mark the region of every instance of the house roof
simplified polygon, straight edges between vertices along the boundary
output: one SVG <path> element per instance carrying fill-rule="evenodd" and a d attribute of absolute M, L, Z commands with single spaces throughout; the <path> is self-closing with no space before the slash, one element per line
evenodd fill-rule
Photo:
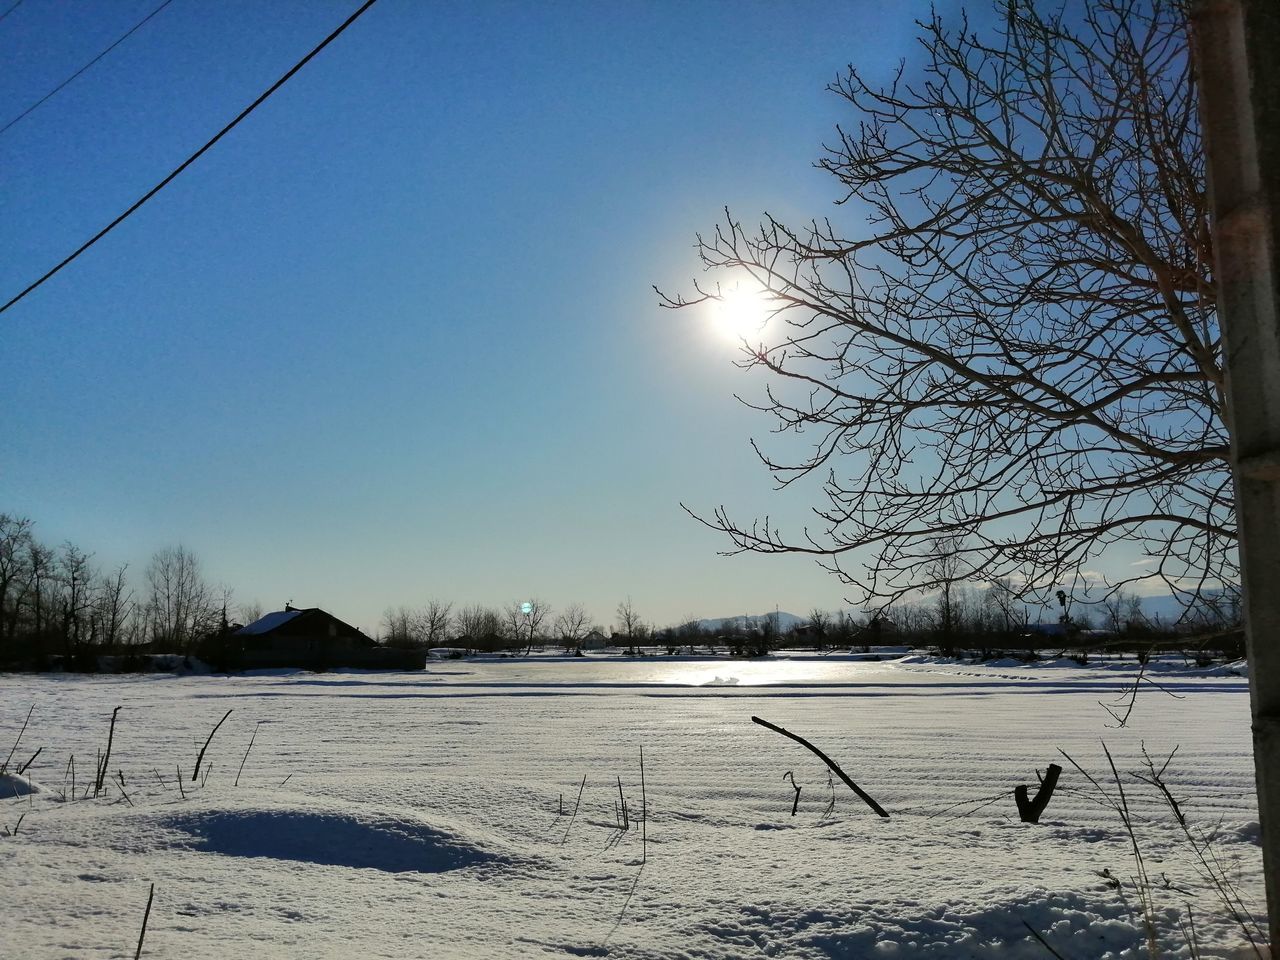
<path fill-rule="evenodd" d="M 272 612 L 235 631 L 235 635 L 255 635 L 269 632 L 295 618 L 305 611 L 295 609 Z"/>

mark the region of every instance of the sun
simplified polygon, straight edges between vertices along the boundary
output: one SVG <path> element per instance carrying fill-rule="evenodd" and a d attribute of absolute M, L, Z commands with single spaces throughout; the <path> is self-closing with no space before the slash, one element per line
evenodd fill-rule
<path fill-rule="evenodd" d="M 732 287 L 722 289 L 719 299 L 710 302 L 715 326 L 722 335 L 736 343 L 759 336 L 767 322 L 770 313 L 766 290 L 757 284 L 739 283 Z"/>

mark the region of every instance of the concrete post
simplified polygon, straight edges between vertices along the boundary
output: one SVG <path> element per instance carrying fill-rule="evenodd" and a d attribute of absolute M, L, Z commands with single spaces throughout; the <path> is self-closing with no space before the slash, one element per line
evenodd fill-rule
<path fill-rule="evenodd" d="M 1249 662 L 1254 751 L 1271 942 L 1280 944 L 1280 285 L 1280 11 L 1280 0 L 1196 0 L 1192 11 L 1193 45 L 1209 171 L 1215 262 L 1227 384 L 1227 417 L 1231 436 Z"/>

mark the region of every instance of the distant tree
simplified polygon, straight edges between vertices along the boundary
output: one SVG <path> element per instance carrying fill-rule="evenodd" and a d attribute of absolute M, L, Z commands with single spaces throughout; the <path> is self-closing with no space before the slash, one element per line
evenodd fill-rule
<path fill-rule="evenodd" d="M 924 570 L 931 583 L 935 584 L 939 590 L 936 601 L 936 627 L 940 652 L 945 656 L 952 656 L 955 652 L 957 630 L 961 617 L 957 601 L 957 586 L 967 573 L 962 557 L 963 539 L 952 534 L 931 538 L 928 545 L 928 558 Z"/>
<path fill-rule="evenodd" d="M 576 602 L 568 605 L 556 619 L 554 629 L 564 647 L 567 652 L 572 652 L 586 635 L 589 618 L 583 606 Z"/>
<path fill-rule="evenodd" d="M 1007 0 L 991 36 L 933 14 L 919 23 L 921 59 L 879 85 L 851 68 L 830 87 L 850 113 L 819 165 L 837 179 L 858 226 L 851 232 L 821 217 L 796 229 L 767 216 L 755 230 L 729 217 L 697 243 L 702 266 L 729 288 L 695 284 L 696 296 L 663 298 L 671 308 L 724 299 L 737 283 L 759 286 L 771 314 L 758 339 L 744 343 L 740 366 L 766 377 L 760 408 L 784 431 L 812 437 L 812 447 L 794 459 L 756 448 L 763 463 L 783 486 L 810 474 L 824 480 L 814 523 L 790 536 L 769 520 L 736 522 L 722 506 L 697 518 L 727 535 L 731 552 L 808 553 L 878 603 L 939 586 L 928 544 L 939 536 L 964 536 L 965 568 L 980 583 L 1007 578 L 1022 591 L 1050 592 L 1115 542 L 1135 543 L 1156 562 L 1124 580 L 1157 577 L 1180 593 L 1238 580 L 1234 499 L 1224 422 L 1224 377 L 1198 101 L 1188 50 L 1187 4 L 1173 0 L 1093 0 L 1087 4 Z"/>
<path fill-rule="evenodd" d="M 220 611 L 216 594 L 205 581 L 196 554 L 179 545 L 163 549 L 154 554 L 146 570 L 146 576 L 150 591 L 147 610 L 153 642 L 177 652 L 189 652 L 197 641 L 216 627 Z"/>
<path fill-rule="evenodd" d="M 27 592 L 31 585 L 30 548 L 33 538 L 32 534 L 33 522 L 27 518 L 0 512 L 0 654 L 12 652 L 17 640 L 22 608 Z"/>
<path fill-rule="evenodd" d="M 496 650 L 502 639 L 502 621 L 498 613 L 491 608 L 476 604 L 459 609 L 456 618 L 456 628 L 460 639 L 466 639 L 470 649 L 488 651 Z"/>
<path fill-rule="evenodd" d="M 635 639 L 642 629 L 642 619 L 633 606 L 632 600 L 629 595 L 625 600 L 619 603 L 617 609 L 617 632 L 626 637 L 628 645 L 628 654 L 635 655 Z"/>
<path fill-rule="evenodd" d="M 237 607 L 237 616 L 244 626 L 250 624 L 261 618 L 264 614 L 262 604 L 256 600 L 243 602 Z"/>
<path fill-rule="evenodd" d="M 96 585 L 92 602 L 92 615 L 101 644 L 107 649 L 113 651 L 133 638 L 136 606 L 133 592 L 128 586 L 126 574 L 127 565 L 121 564 L 112 573 L 101 576 Z"/>
<path fill-rule="evenodd" d="M 813 640 L 814 646 L 820 650 L 826 649 L 828 629 L 831 620 L 830 613 L 815 608 L 810 611 L 808 618 L 808 628 Z"/>
<path fill-rule="evenodd" d="M 56 557 L 56 577 L 61 590 L 59 630 L 65 653 L 69 660 L 79 654 L 81 646 L 89 639 L 97 639 L 86 636 L 91 605 L 91 592 L 98 574 L 91 564 L 91 556 L 68 541 L 63 543 Z"/>
<path fill-rule="evenodd" d="M 1025 608 L 1018 595 L 1018 590 L 1009 578 L 997 578 L 988 584 L 982 601 L 990 614 L 993 625 L 997 631 L 1009 636 L 1026 626 Z"/>
<path fill-rule="evenodd" d="M 425 643 L 430 647 L 443 645 L 448 639 L 450 629 L 453 619 L 451 602 L 431 598 L 419 611 L 419 631 Z"/>
<path fill-rule="evenodd" d="M 406 606 L 395 607 L 384 610 L 382 621 L 382 641 L 388 646 L 400 648 L 410 648 L 423 646 L 417 618 L 414 611 Z"/>

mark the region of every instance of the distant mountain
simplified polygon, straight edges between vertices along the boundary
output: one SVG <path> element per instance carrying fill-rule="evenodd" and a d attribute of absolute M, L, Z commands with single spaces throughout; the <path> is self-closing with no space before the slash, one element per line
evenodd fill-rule
<path fill-rule="evenodd" d="M 770 613 L 698 620 L 699 628 L 707 632 L 717 632 L 733 626 L 750 629 L 761 629 L 765 622 L 776 617 L 777 629 L 782 633 L 789 632 L 800 624 L 806 623 L 808 619 L 786 612 Z"/>

